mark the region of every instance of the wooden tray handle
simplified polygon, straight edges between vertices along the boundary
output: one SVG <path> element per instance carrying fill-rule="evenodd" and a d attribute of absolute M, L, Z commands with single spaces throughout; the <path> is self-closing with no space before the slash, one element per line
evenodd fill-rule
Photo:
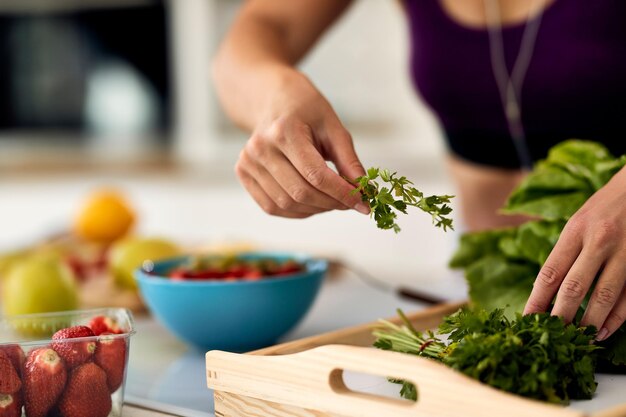
<path fill-rule="evenodd" d="M 208 387 L 214 390 L 341 415 L 369 417 L 391 416 L 398 417 L 415 417 L 419 416 L 440 417 L 490 417 L 495 416 L 522 417 L 532 416 L 553 417 L 584 417 L 585 413 L 526 399 L 491 388 L 431 360 L 377 349 L 342 345 L 327 345 L 303 352 L 280 356 L 264 356 L 244 355 L 218 351 L 211 351 L 206 354 Z M 341 370 L 345 370 L 386 377 L 390 376 L 414 382 L 418 390 L 418 402 L 412 402 L 350 391 L 344 384 L 341 375 Z"/>

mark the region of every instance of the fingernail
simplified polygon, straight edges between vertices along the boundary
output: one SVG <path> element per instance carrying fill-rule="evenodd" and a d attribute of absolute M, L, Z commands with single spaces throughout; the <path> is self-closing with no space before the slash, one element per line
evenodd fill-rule
<path fill-rule="evenodd" d="M 355 210 L 363 214 L 369 214 L 370 211 L 368 206 L 361 202 L 359 202 L 354 206 Z"/>
<path fill-rule="evenodd" d="M 604 328 L 602 328 L 598 333 L 597 337 L 596 338 L 597 341 L 601 341 L 605 340 L 608 335 L 608 329 Z"/>

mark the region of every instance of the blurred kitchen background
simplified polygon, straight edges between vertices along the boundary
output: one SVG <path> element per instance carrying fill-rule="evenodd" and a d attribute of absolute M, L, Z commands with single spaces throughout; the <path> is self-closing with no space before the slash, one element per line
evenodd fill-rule
<path fill-rule="evenodd" d="M 231 0 L 1 0 L 0 11 L 0 250 L 28 244 L 70 227 L 73 215 L 86 195 L 99 186 L 112 186 L 123 190 L 138 212 L 138 234 L 165 236 L 188 246 L 219 242 L 251 242 L 262 247 L 295 249 L 343 258 L 367 268 L 380 277 L 443 292 L 463 290 L 459 280 L 446 280 L 446 262 L 458 236 L 432 227 L 428 218 L 420 213 L 400 219 L 401 234 L 376 229 L 374 221 L 354 212 L 328 213 L 297 221 L 272 217 L 262 212 L 238 183 L 232 169 L 247 135 L 232 125 L 218 106 L 210 76 L 210 60 L 242 1 Z M 455 193 L 444 171 L 443 148 L 437 123 L 415 93 L 408 77 L 406 24 L 399 1 L 357 0 L 343 18 L 328 32 L 301 66 L 327 97 L 355 138 L 357 150 L 366 166 L 387 167 L 409 177 L 427 193 Z"/>

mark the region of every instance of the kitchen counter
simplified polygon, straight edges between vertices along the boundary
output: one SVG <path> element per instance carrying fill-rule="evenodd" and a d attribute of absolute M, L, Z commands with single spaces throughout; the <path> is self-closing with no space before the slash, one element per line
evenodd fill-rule
<path fill-rule="evenodd" d="M 123 410 L 124 417 L 151 417 L 172 416 L 176 414 L 170 414 L 164 413 L 157 411 L 152 410 L 138 407 L 126 404 Z"/>
<path fill-rule="evenodd" d="M 206 388 L 204 353 L 189 348 L 169 334 L 163 327 L 148 316 L 136 317 L 137 333 L 132 339 L 126 387 L 126 403 L 184 416 L 203 417 L 213 416 L 213 403 L 212 392 Z M 317 299 L 309 313 L 301 323 L 281 341 L 292 340 L 328 331 L 395 315 L 395 309 L 399 307 L 407 311 L 413 311 L 424 308 L 425 304 L 401 298 L 393 294 L 387 293 L 373 287 L 358 278 L 353 274 L 344 273 L 326 280 Z M 439 291 L 447 293 L 449 299 L 460 299 L 464 297 L 465 288 L 458 276 L 451 275 L 438 280 Z"/>

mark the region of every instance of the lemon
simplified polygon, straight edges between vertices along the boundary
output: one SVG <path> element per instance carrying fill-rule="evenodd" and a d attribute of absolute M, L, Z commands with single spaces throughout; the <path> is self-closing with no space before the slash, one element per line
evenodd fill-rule
<path fill-rule="evenodd" d="M 120 192 L 110 189 L 108 190 L 101 190 L 94 193 L 89 197 L 80 211 L 75 221 L 74 229 L 77 235 L 82 238 L 90 241 L 107 242 L 111 242 L 122 237 L 128 233 L 134 224 L 135 218 L 134 212 Z"/>
<path fill-rule="evenodd" d="M 179 248 L 173 243 L 163 239 L 153 238 L 127 238 L 116 242 L 112 246 L 109 255 L 109 268 L 116 284 L 120 287 L 130 289 L 135 289 L 137 288 L 133 275 L 133 271 L 142 266 L 144 261 L 148 260 L 155 261 L 176 256 L 180 254 Z"/>

